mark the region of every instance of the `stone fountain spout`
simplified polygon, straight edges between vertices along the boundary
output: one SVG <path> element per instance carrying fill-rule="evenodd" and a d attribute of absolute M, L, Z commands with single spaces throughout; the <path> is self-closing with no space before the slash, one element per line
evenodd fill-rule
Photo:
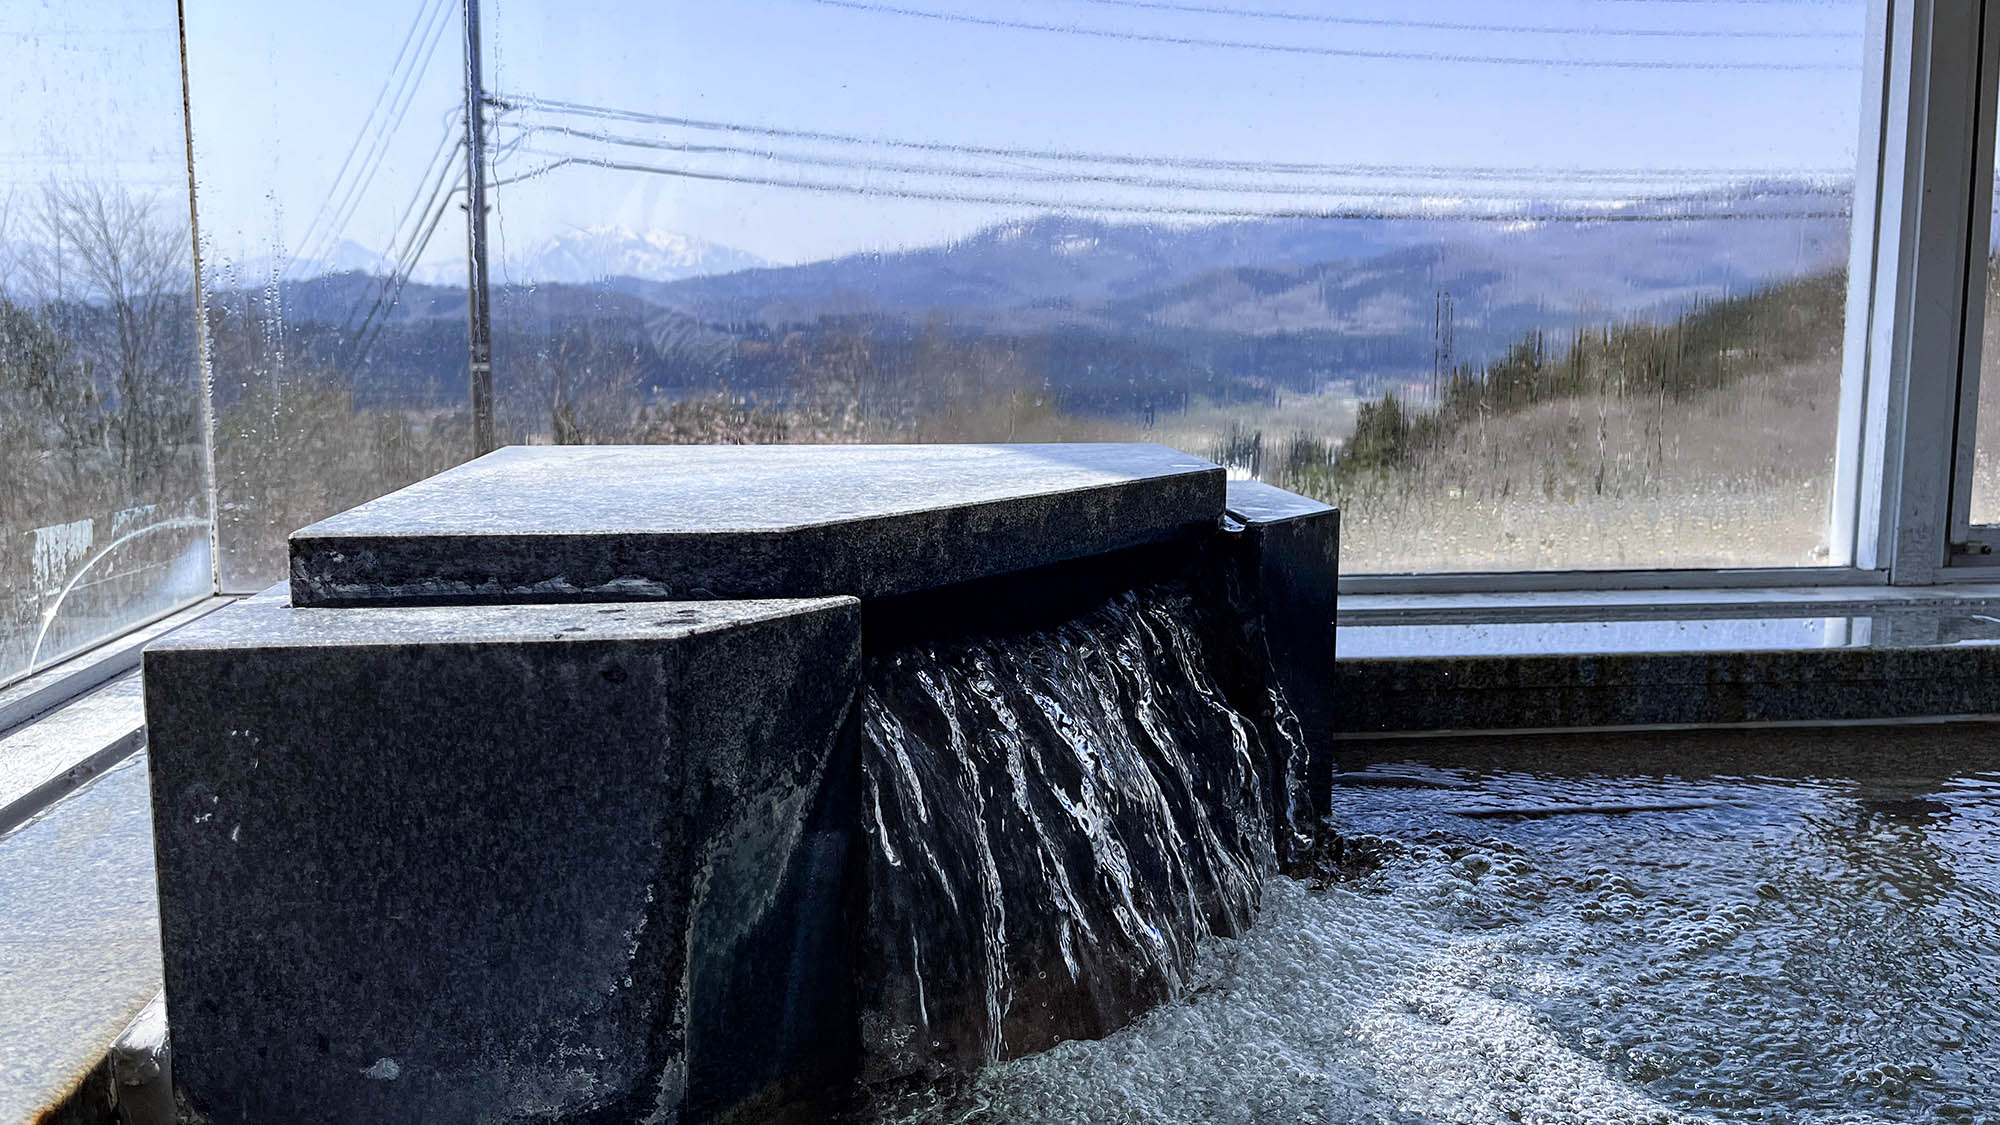
<path fill-rule="evenodd" d="M 294 533 L 290 582 L 204 619 L 147 650 L 145 673 L 167 997 L 179 1096 L 211 1122 L 659 1122 L 823 1117 L 859 1083 L 917 1083 L 1120 1026 L 1178 991 L 1196 945 L 1251 924 L 1263 880 L 1324 794 L 1337 512 L 1299 497 L 1226 481 L 1218 466 L 1155 445 L 509 448 Z"/>

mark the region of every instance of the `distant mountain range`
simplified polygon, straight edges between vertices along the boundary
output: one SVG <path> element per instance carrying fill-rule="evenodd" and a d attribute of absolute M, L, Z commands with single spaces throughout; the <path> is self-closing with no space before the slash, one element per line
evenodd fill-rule
<path fill-rule="evenodd" d="M 1677 311 L 1691 302 L 1838 265 L 1845 260 L 1849 229 L 1844 194 L 1787 183 L 1736 192 L 1684 197 L 1620 211 L 1613 222 L 1475 221 L 1462 218 L 1250 221 L 1185 228 L 1054 217 L 995 227 L 947 246 L 661 283 L 621 278 L 608 284 L 707 321 L 778 324 L 865 313 L 909 316 L 949 309 L 959 321 L 998 331 L 1039 331 L 1058 325 L 1235 332 L 1256 335 L 1326 332 L 1363 336 L 1430 335 L 1439 292 L 1450 293 L 1461 343 L 1476 352 L 1498 347 L 1528 327 Z"/>
<path fill-rule="evenodd" d="M 600 226 L 568 230 L 535 243 L 524 252 L 507 253 L 504 245 L 496 248 L 504 253 L 491 264 L 495 284 L 590 284 L 614 278 L 660 282 L 767 267 L 768 261 L 744 251 L 679 233 L 657 230 L 639 231 L 617 226 Z M 250 284 L 280 270 L 288 281 L 352 272 L 387 276 L 393 267 L 389 258 L 352 240 L 342 240 L 321 258 L 270 256 L 216 264 L 211 270 Z M 413 282 L 432 285 L 464 285 L 466 268 L 462 260 L 422 263 L 410 274 Z"/>
<path fill-rule="evenodd" d="M 1310 390 L 1330 380 L 1353 379 L 1364 388 L 1429 371 L 1446 317 L 1455 362 L 1480 364 L 1526 332 L 1676 315 L 1695 303 L 1842 266 L 1849 245 L 1846 189 L 1803 183 L 1769 183 L 1627 204 L 1592 221 L 1577 221 L 1575 207 L 1534 208 L 1505 222 L 1446 211 L 1427 218 L 1271 219 L 1197 225 L 1106 221 L 1057 215 L 995 226 L 948 245 L 779 267 L 737 250 L 683 235 L 607 227 L 576 230 L 548 239 L 496 274 L 495 331 L 544 336 L 592 324 L 597 347 L 616 336 L 655 386 L 745 381 L 738 343 L 790 334 L 865 331 L 878 340 L 908 339 L 939 324 L 958 336 L 1042 343 L 1051 387 L 1104 379 L 1108 353 L 1140 373 L 1172 365 L 1182 386 Z M 463 282 L 454 271 L 441 270 L 406 285 L 391 315 L 396 337 L 442 363 L 452 352 L 429 337 L 463 331 Z M 379 263 L 285 283 L 280 291 L 288 322 L 341 325 L 384 287 Z M 444 385 L 457 380 L 442 370 L 429 376 Z"/>
<path fill-rule="evenodd" d="M 754 269 L 771 265 L 765 260 L 741 250 L 678 233 L 657 230 L 637 231 L 622 227 L 606 226 L 575 229 L 545 239 L 517 261 L 510 257 L 500 266 L 499 275 L 512 282 L 588 284 L 619 277 L 661 282 Z"/>

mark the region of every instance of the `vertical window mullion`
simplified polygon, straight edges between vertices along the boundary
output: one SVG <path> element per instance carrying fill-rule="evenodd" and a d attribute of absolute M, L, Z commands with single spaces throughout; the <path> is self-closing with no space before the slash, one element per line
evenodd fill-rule
<path fill-rule="evenodd" d="M 1839 407 L 1840 419 L 1836 434 L 1835 468 L 1828 540 L 1835 564 L 1873 570 L 1886 566 L 1881 549 L 1885 442 L 1887 347 L 1877 345 L 1878 330 L 1892 322 L 1888 317 L 1877 318 L 1877 295 L 1893 283 L 1893 264 L 1901 217 L 1899 172 L 1902 153 L 1889 147 L 1902 131 L 1891 124 L 1904 112 L 1908 94 L 1909 52 L 1897 49 L 1908 36 L 1907 26 L 1896 35 L 1895 19 L 1909 5 L 1891 0 L 1875 0 L 1868 7 L 1860 136 L 1858 140 Z"/>
<path fill-rule="evenodd" d="M 1972 525 L 1973 476 L 1977 449 L 1977 422 L 1981 384 L 1988 258 L 1992 251 L 1993 181 L 1995 142 L 1996 104 L 2000 102 L 2000 9 L 2000 1 L 1984 0 L 1972 167 L 1969 173 L 1969 211 L 1967 240 L 1957 422 L 1953 436 L 1953 474 L 1950 515 L 1950 542 L 1955 545 L 1982 539 L 1989 547 L 1995 538 L 1990 528 L 1976 535 Z M 1951 562 L 1992 565 L 1996 557 L 1974 553 L 1959 554 L 1955 549 Z"/>
<path fill-rule="evenodd" d="M 1958 420 L 1961 365 L 1966 337 L 1973 178 L 1979 122 L 1981 0 L 1895 0 L 1888 10 L 1879 220 L 1872 275 L 1865 385 L 1861 433 L 1857 566 L 1887 568 L 1895 585 L 1927 584 L 1939 578 L 1948 560 L 1953 491 L 1953 436 Z"/>

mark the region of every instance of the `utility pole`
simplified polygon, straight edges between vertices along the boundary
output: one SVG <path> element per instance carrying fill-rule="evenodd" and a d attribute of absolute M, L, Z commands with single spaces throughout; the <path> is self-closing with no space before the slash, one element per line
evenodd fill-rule
<path fill-rule="evenodd" d="M 1435 295 L 1433 367 L 1430 390 L 1433 409 L 1441 405 L 1443 392 L 1449 386 L 1453 368 L 1454 305 L 1451 294 L 1446 290 L 1438 290 Z"/>
<path fill-rule="evenodd" d="M 486 169 L 484 149 L 479 0 L 464 0 L 464 49 L 465 71 L 464 120 L 467 173 L 468 297 L 468 361 L 474 456 L 484 455 L 496 447 L 492 373 L 486 225 Z"/>

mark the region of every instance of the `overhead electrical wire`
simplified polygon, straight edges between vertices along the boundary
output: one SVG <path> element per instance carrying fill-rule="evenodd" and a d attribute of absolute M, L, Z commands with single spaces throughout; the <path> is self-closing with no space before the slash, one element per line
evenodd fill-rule
<path fill-rule="evenodd" d="M 379 321 L 375 319 L 377 309 L 394 308 L 416 265 L 448 208 L 449 200 L 464 186 L 462 177 L 452 185 L 451 190 L 434 210 L 409 256 L 408 264 L 396 272 L 393 287 L 386 292 L 386 301 L 378 300 L 376 309 L 371 309 L 369 317 L 364 321 L 357 335 L 359 342 L 353 352 L 352 365 L 357 366 L 364 362 L 373 344 L 387 323 L 386 315 Z M 372 321 L 373 331 L 368 330 Z"/>
<path fill-rule="evenodd" d="M 984 145 L 868 136 L 862 134 L 709 120 L 518 94 L 505 94 L 488 99 L 503 113 L 525 108 L 599 119 L 661 125 L 711 132 L 1008 159 L 1284 175 L 1363 176 L 1423 178 L 1527 178 L 1543 176 L 1561 180 L 1600 179 L 1623 181 L 1669 177 L 1726 177 L 1738 180 L 1766 178 L 1851 176 L 1852 168 L 1763 170 L 1721 167 L 1570 168 L 1566 167 L 1479 165 L 1409 165 L 1374 163 L 1331 163 L 1246 160 Z"/>
<path fill-rule="evenodd" d="M 418 49 L 406 57 L 399 51 L 398 62 L 377 100 L 393 86 L 388 113 L 374 128 L 359 165 L 343 192 L 337 175 L 334 191 L 340 201 L 332 207 L 330 220 L 316 230 L 309 228 L 308 237 L 301 239 L 299 252 L 293 260 L 309 259 L 334 246 L 361 203 L 380 168 L 390 140 L 398 132 L 416 92 L 434 59 L 451 11 L 449 0 L 435 0 L 419 13 L 428 12 L 428 22 L 418 40 Z M 343 167 L 344 171 L 360 147 L 374 117 L 373 109 Z"/>
<path fill-rule="evenodd" d="M 365 336 L 378 315 L 394 305 L 436 227 L 463 178 L 454 174 L 454 157 L 462 150 L 463 141 L 448 146 L 441 162 L 435 160 L 396 228 L 400 235 L 404 224 L 414 217 L 415 221 L 398 250 L 393 239 L 390 249 L 394 250 L 390 273 L 378 282 L 373 303 L 361 319 L 359 327 L 350 331 L 365 295 L 352 307 L 341 329 L 342 336 L 358 341 Z M 359 348 L 350 348 L 358 358 Z M 423 196 L 426 185 L 429 189 L 428 197 Z"/>
<path fill-rule="evenodd" d="M 1105 213 L 1128 213 L 1195 218 L 1238 219 L 1363 219 L 1493 222 L 1561 222 L 1568 223 L 1745 220 L 1787 220 L 1846 218 L 1850 213 L 1846 207 L 1811 210 L 1650 213 L 1603 211 L 1540 211 L 1490 212 L 1439 209 L 1397 212 L 1366 208 L 1268 208 L 1222 207 L 1183 203 L 1140 204 L 1115 200 L 1073 200 L 1049 197 L 837 183 L 788 177 L 749 175 L 550 152 L 529 148 L 522 151 L 550 161 L 526 172 L 494 181 L 496 186 L 518 184 L 566 167 L 581 166 L 705 181 L 776 187 L 821 193 Z"/>
<path fill-rule="evenodd" d="M 1078 2 L 1110 7 L 1288 22 L 1459 32 L 1580 36 L 1604 36 L 1626 38 L 1760 39 L 1793 40 L 1854 38 L 1849 33 L 1832 31 L 1688 28 L 1627 28 L 1599 26 L 1558 26 L 1478 23 L 1395 18 L 1359 17 L 1153 0 L 1078 0 Z"/>
<path fill-rule="evenodd" d="M 451 7 L 447 3 L 440 7 L 426 44 L 416 65 L 407 73 L 401 96 L 394 109 L 392 121 L 386 129 L 378 134 L 376 144 L 371 148 L 360 179 L 332 229 L 334 236 L 344 229 L 363 200 L 387 152 L 388 144 L 400 127 L 417 89 L 435 56 L 449 21 Z M 452 115 L 447 115 L 445 128 L 451 128 Z"/>
<path fill-rule="evenodd" d="M 443 187 L 442 181 L 451 170 L 456 156 L 462 149 L 464 140 L 448 130 L 427 162 L 423 171 L 416 179 L 412 194 L 399 213 L 387 243 L 381 252 L 382 258 L 392 264 L 400 260 L 410 238 L 406 231 L 413 232 L 422 225 L 424 216 L 429 213 Z M 359 311 L 360 300 L 346 318 L 350 324 Z"/>
<path fill-rule="evenodd" d="M 865 0 L 808 0 L 814 4 L 856 11 L 989 27 L 1075 35 L 1108 40 L 1229 49 L 1308 56 L 1544 67 L 1551 69 L 1575 68 L 1665 71 L 1759 71 L 1786 72 L 1857 71 L 1859 63 L 1774 62 L 1769 61 L 1612 59 L 1381 50 L 1309 44 L 1227 39 L 1059 24 L 908 7 Z"/>
<path fill-rule="evenodd" d="M 1826 0 L 1597 0 L 1602 3 L 1648 4 L 1727 4 L 1774 9 L 1795 8 L 1809 8 L 1822 9 L 1832 6 L 1839 6 L 1839 0 L 1830 3 Z M 1850 6 L 1859 7 L 1867 0 L 1850 0 Z"/>
<path fill-rule="evenodd" d="M 421 184 L 417 193 L 422 199 L 420 206 L 414 198 L 406 212 L 405 221 L 412 220 L 405 234 L 402 221 L 398 223 L 397 238 L 384 250 L 383 257 L 389 264 L 389 273 L 378 281 L 374 303 L 361 321 L 363 327 L 385 304 L 385 295 L 398 278 L 412 269 L 422 249 L 417 243 L 426 241 L 422 233 L 433 215 L 446 205 L 462 180 L 453 170 L 450 160 L 427 182 L 429 189 L 427 197 Z M 367 299 L 364 295 L 355 302 L 342 326 L 342 333 L 347 334 L 361 311 L 361 302 Z M 454 156 L 460 146 L 453 146 L 451 152 Z"/>
<path fill-rule="evenodd" d="M 1258 183 L 1251 181 L 1192 180 L 1115 173 L 1004 168 L 965 168 L 755 148 L 724 144 L 700 144 L 621 135 L 557 125 L 528 125 L 512 145 L 517 147 L 529 134 L 548 134 L 613 145 L 694 156 L 743 156 L 796 167 L 829 168 L 939 178 L 1006 182 L 1015 184 L 1104 185 L 1213 194 L 1264 195 L 1354 196 L 1373 198 L 1437 198 L 1444 193 L 1455 199 L 1521 200 L 1525 192 L 1488 192 L 1482 195 L 1456 190 L 1446 193 L 1434 188 L 1331 185 L 1327 183 Z M 1790 183 L 1766 187 L 1761 195 L 1824 195 L 1835 189 L 1807 184 Z M 1563 181 L 1553 176 L 1535 180 L 1521 176 L 1511 182 L 1553 187 Z M 1673 197 L 1634 197 L 1626 194 L 1612 202 L 1669 202 Z"/>
<path fill-rule="evenodd" d="M 315 212 L 298 244 L 302 250 L 313 244 L 321 229 L 321 224 L 329 214 L 336 195 L 341 195 L 354 159 L 377 124 L 376 120 L 393 86 L 400 88 L 401 78 L 411 44 L 416 41 L 418 28 L 426 25 L 433 11 L 427 4 L 416 9 L 386 78 L 378 88 L 377 95 L 354 139 L 350 144 L 324 198 Z"/>

